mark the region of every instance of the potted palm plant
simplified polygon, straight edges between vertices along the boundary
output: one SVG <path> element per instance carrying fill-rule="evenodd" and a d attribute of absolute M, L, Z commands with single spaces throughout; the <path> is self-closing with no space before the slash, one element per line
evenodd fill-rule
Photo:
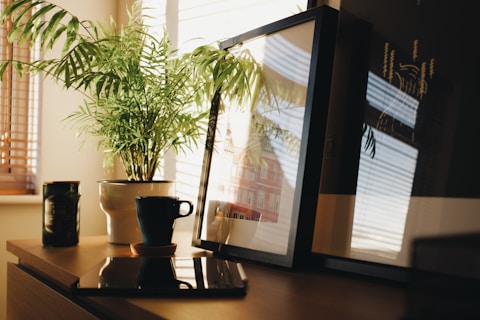
<path fill-rule="evenodd" d="M 9 41 L 37 43 L 44 54 L 61 45 L 61 51 L 57 57 L 32 61 L 3 61 L 0 65 L 0 77 L 9 68 L 13 68 L 21 75 L 28 73 L 41 73 L 44 77 L 54 79 L 61 87 L 83 93 L 84 103 L 68 118 L 84 137 L 99 137 L 99 146 L 105 153 L 105 164 L 112 165 L 117 157 L 124 168 L 127 181 L 100 181 L 101 206 L 104 211 L 115 210 L 115 214 L 106 212 L 110 242 L 127 244 L 139 240 L 140 234 L 136 220 L 134 202 L 135 196 L 163 193 L 175 194 L 174 182 L 152 180 L 163 156 L 168 150 L 185 151 L 199 142 L 205 132 L 210 101 L 215 98 L 242 101 L 246 99 L 253 101 L 261 97 L 262 77 L 261 68 L 247 52 L 233 54 L 213 46 L 201 46 L 188 53 L 180 54 L 171 48 L 167 32 L 157 37 L 152 35 L 144 21 L 140 1 L 136 1 L 128 12 L 128 22 L 120 27 L 112 18 L 108 23 L 82 20 L 67 10 L 46 1 L 16 0 L 4 8 L 1 17 L 1 23 L 12 23 Z M 128 197 L 120 194 L 118 189 L 128 186 L 140 187 L 140 191 L 128 190 Z M 110 195 L 114 195 L 114 200 L 107 200 Z M 33 9 L 31 16 L 25 14 Z"/>

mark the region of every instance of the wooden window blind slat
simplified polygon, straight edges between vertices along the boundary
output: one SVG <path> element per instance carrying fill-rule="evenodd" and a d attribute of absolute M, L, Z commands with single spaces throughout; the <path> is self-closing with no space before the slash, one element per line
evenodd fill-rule
<path fill-rule="evenodd" d="M 0 83 L 0 194 L 33 194 L 35 190 L 35 179 L 37 171 L 38 143 L 38 92 L 33 91 L 35 78 L 27 76 L 21 78 L 11 67 L 5 71 L 3 79 Z M 0 26 L 0 59 L 5 60 L 17 60 L 25 62 L 31 61 L 32 49 L 27 45 L 21 47 L 16 44 L 9 44 L 6 38 L 11 27 L 8 22 Z M 0 5 L 1 11 L 11 0 L 1 0 Z"/>

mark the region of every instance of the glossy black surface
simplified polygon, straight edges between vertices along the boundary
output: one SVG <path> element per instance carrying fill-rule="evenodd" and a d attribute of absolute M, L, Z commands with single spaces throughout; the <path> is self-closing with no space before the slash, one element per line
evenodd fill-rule
<path fill-rule="evenodd" d="M 88 273 L 80 277 L 79 281 L 72 286 L 72 291 L 81 295 L 111 295 L 134 296 L 170 296 L 174 297 L 189 296 L 245 296 L 247 287 L 247 281 L 244 271 L 239 263 L 214 257 L 198 257 L 194 258 L 188 257 L 146 257 L 108 257 L 101 261 Z"/>

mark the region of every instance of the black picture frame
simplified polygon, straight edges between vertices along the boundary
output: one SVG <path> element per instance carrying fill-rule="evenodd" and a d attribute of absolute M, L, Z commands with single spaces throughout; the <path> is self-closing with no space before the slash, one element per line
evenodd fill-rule
<path fill-rule="evenodd" d="M 327 6 L 320 6 L 250 31 L 222 42 L 221 49 L 232 50 L 239 46 L 246 47 L 255 55 L 255 48 L 261 47 L 261 54 L 255 58 L 263 64 L 266 79 L 278 78 L 278 92 L 285 103 L 273 111 L 264 105 L 260 116 L 257 108 L 254 115 L 230 110 L 219 114 L 217 101 L 212 101 L 192 243 L 193 246 L 209 250 L 219 255 L 230 256 L 286 267 L 300 267 L 308 263 L 311 253 L 314 223 L 318 196 L 332 73 L 338 11 Z M 258 122 L 273 124 L 276 134 L 254 135 L 248 128 L 253 124 L 258 127 Z M 251 110 L 247 106 L 241 110 Z"/>

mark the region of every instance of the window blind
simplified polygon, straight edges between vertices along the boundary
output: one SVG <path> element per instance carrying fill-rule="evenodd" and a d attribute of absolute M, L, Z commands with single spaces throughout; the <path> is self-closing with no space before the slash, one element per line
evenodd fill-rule
<path fill-rule="evenodd" d="M 38 83 L 35 78 L 25 76 L 21 78 L 10 65 L 7 69 L 0 84 L 0 195 L 11 194 L 33 194 L 35 190 L 35 178 L 37 170 L 38 142 Z M 32 53 L 28 45 L 21 46 L 8 43 L 7 36 L 11 26 L 8 22 L 0 26 L 0 59 L 3 61 L 7 60 L 30 61 Z M 0 5 L 1 11 L 11 0 L 1 0 Z"/>

